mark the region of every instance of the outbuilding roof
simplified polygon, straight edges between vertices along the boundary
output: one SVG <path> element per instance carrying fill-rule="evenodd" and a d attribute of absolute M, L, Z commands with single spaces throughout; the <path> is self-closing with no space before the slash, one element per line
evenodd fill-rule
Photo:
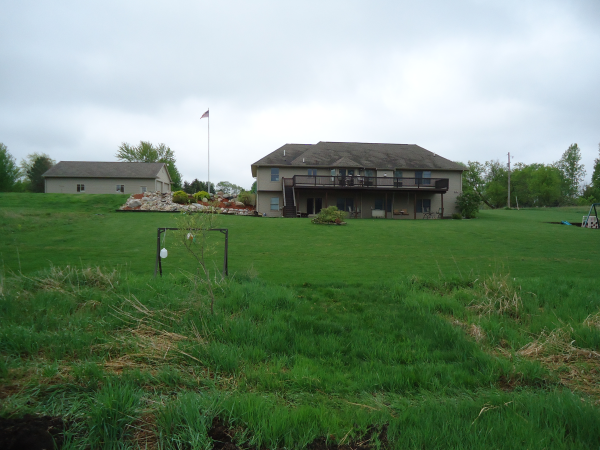
<path fill-rule="evenodd" d="M 47 178 L 53 177 L 76 178 L 156 178 L 164 166 L 166 171 L 166 164 L 158 162 L 153 163 L 131 162 L 101 162 L 79 161 L 60 161 L 42 175 Z"/>
<path fill-rule="evenodd" d="M 408 144 L 365 143 L 343 142 L 320 142 L 314 145 L 308 144 L 286 144 L 252 164 L 252 175 L 256 177 L 256 167 L 261 166 L 273 166 L 338 167 L 342 166 L 347 167 L 383 169 L 402 169 L 463 171 L 464 167 L 417 145 Z"/>

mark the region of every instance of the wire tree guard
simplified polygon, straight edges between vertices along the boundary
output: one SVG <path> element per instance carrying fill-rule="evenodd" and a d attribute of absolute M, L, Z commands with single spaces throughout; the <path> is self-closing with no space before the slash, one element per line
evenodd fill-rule
<path fill-rule="evenodd" d="M 168 230 L 183 230 L 180 228 L 174 228 L 164 227 L 162 228 L 157 228 L 157 240 L 156 259 L 155 264 L 154 277 L 156 277 L 158 272 L 162 278 L 162 259 L 160 255 L 161 250 L 160 247 L 160 239 L 162 234 Z M 225 276 L 228 276 L 228 229 L 224 228 L 212 228 L 207 231 L 219 231 L 225 235 L 224 250 L 223 272 Z M 194 231 L 198 231 L 202 229 L 197 228 L 190 228 L 185 230 Z"/>

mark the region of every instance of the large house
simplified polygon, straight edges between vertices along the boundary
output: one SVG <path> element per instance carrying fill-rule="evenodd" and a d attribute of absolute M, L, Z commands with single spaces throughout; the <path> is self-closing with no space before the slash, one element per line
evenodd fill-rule
<path fill-rule="evenodd" d="M 44 173 L 46 193 L 82 193 L 105 194 L 115 193 L 136 194 L 148 191 L 159 192 L 171 192 L 171 179 L 165 163 L 116 162 L 61 161 Z"/>
<path fill-rule="evenodd" d="M 416 145 L 407 144 L 350 143 L 338 142 L 320 142 L 316 145 L 286 144 L 251 165 L 252 176 L 257 180 L 257 209 L 259 213 L 274 217 L 296 217 L 317 214 L 322 208 L 333 205 L 357 218 L 414 219 L 428 217 L 446 217 L 457 211 L 456 198 L 462 191 L 462 166 Z"/>

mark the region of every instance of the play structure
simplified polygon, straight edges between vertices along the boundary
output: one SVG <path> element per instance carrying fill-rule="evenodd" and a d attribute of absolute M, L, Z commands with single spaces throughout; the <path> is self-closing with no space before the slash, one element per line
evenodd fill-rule
<path fill-rule="evenodd" d="M 600 203 L 595 203 L 591 205 L 588 215 L 584 215 L 582 221 L 582 228 L 592 228 L 599 229 L 598 214 L 596 208 L 597 206 L 600 207 Z"/>

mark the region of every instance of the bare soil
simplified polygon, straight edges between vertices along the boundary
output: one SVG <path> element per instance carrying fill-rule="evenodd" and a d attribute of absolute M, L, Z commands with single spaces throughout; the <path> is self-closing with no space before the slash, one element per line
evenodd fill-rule
<path fill-rule="evenodd" d="M 7 450 L 52 450 L 56 448 L 61 449 L 63 442 L 63 433 L 66 428 L 65 422 L 59 417 L 25 415 L 20 418 L 0 418 L 0 449 Z"/>

